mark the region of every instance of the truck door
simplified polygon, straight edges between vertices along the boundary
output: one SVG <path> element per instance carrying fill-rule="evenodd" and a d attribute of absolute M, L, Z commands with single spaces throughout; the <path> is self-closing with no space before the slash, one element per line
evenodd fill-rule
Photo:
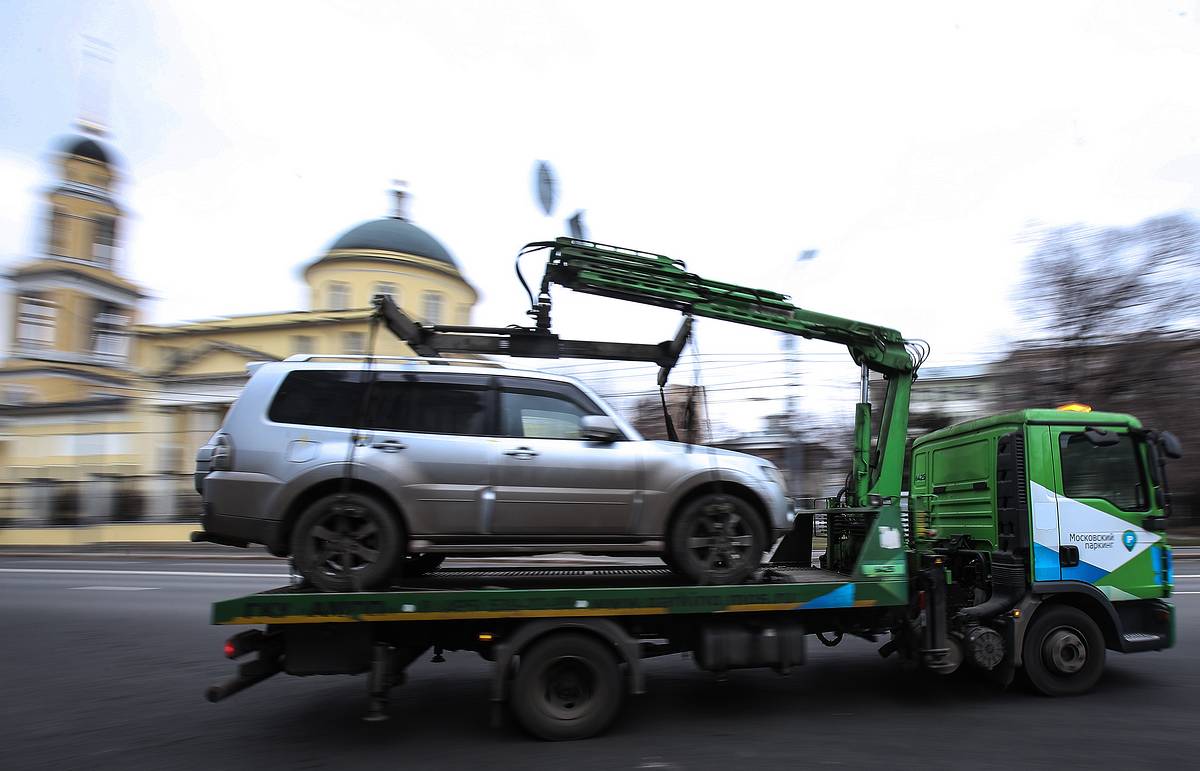
<path fill-rule="evenodd" d="M 640 497 L 642 443 L 633 441 L 598 442 L 581 439 L 578 425 L 583 416 L 604 414 L 586 395 L 570 384 L 500 377 L 500 435 L 497 463 L 495 512 L 490 531 L 495 534 L 580 535 L 630 534 L 637 512 L 635 506 Z"/>
<path fill-rule="evenodd" d="M 1143 520 L 1151 514 L 1150 488 L 1142 446 L 1124 428 L 1106 427 L 1111 443 L 1098 443 L 1087 436 L 1083 425 L 1050 429 L 1053 449 L 1057 456 L 1056 473 L 1059 528 L 1059 545 L 1062 579 L 1083 581 L 1095 585 L 1113 600 L 1161 596 L 1163 573 L 1154 563 L 1161 558 L 1160 536 L 1142 528 Z"/>
<path fill-rule="evenodd" d="M 1027 435 L 1027 470 L 1029 482 L 1029 501 L 1033 535 L 1033 567 L 1034 579 L 1040 581 L 1060 580 L 1062 576 L 1059 527 L 1058 488 L 1057 453 L 1054 451 L 1049 426 L 1028 425 L 1026 429 Z"/>

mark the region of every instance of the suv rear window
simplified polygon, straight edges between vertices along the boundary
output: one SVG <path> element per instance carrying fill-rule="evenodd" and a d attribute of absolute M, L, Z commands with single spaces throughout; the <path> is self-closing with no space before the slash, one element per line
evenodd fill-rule
<path fill-rule="evenodd" d="M 462 377 L 438 377 L 435 382 L 418 381 L 402 373 L 379 373 L 372 389 L 365 429 L 393 431 L 485 436 L 488 432 L 487 387 Z M 355 428 L 364 393 L 366 377 L 361 371 L 297 371 L 289 374 L 279 389 L 268 412 L 268 418 L 274 422 L 340 428 Z"/>

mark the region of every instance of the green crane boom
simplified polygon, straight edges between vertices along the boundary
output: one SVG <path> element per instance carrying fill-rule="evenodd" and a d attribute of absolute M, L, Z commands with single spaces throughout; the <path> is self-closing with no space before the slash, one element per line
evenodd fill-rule
<path fill-rule="evenodd" d="M 533 312 L 540 329 L 549 330 L 550 284 L 557 284 L 580 292 L 675 309 L 687 314 L 717 319 L 845 345 L 855 363 L 861 366 L 861 399 L 856 408 L 852 483 L 846 487 L 849 506 L 866 506 L 879 499 L 900 498 L 910 391 L 914 376 L 929 350 L 922 341 L 906 340 L 894 329 L 806 310 L 791 304 L 785 294 L 705 279 L 688 271 L 682 261 L 660 255 L 563 237 L 555 241 L 529 244 L 523 252 L 547 248 L 552 251 Z M 869 370 L 881 373 L 887 381 L 876 454 L 872 457 L 871 414 L 868 385 Z"/>

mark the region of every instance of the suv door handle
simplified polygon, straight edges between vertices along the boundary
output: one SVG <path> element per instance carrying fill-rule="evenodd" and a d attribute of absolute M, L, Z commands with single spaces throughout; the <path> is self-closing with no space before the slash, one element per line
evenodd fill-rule
<path fill-rule="evenodd" d="M 385 452 L 397 452 L 401 450 L 406 449 L 407 445 L 397 440 L 385 440 L 380 442 L 372 444 L 371 447 Z"/>
<path fill-rule="evenodd" d="M 522 459 L 529 459 L 537 456 L 538 453 L 527 447 L 520 447 L 504 451 L 505 455 Z"/>

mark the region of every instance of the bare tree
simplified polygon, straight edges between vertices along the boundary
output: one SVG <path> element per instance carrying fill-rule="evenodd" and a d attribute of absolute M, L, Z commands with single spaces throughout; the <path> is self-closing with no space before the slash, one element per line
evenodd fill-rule
<path fill-rule="evenodd" d="M 1048 366 L 1059 398 L 1106 401 L 1143 382 L 1146 372 L 1134 373 L 1116 363 L 1111 346 L 1149 348 L 1162 341 L 1193 336 L 1200 314 L 1200 220 L 1183 213 L 1156 217 L 1129 228 L 1100 228 L 1076 225 L 1043 232 L 1028 260 L 1017 298 L 1031 337 L 1026 346 L 1041 349 L 1043 365 Z"/>
<path fill-rule="evenodd" d="M 1200 447 L 1200 309 L 1200 220 L 1187 213 L 1159 216 L 1127 228 L 1100 228 L 1078 225 L 1046 231 L 1036 242 L 1017 292 L 1018 304 L 1029 336 L 997 369 L 999 407 L 1049 406 L 1078 400 L 1099 409 L 1134 413 L 1146 424 L 1175 431 L 1190 447 Z M 1200 500 L 1200 469 L 1193 470 L 1193 464 L 1177 464 L 1171 473 L 1177 490 Z"/>

